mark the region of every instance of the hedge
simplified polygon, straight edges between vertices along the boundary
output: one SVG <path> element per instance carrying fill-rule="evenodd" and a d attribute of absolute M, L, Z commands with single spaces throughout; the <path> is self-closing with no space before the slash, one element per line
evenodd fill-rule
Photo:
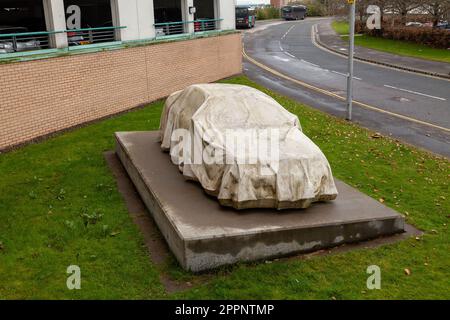
<path fill-rule="evenodd" d="M 450 48 L 450 31 L 446 30 L 429 28 L 427 27 L 415 27 L 397 26 L 393 27 L 388 25 L 383 26 L 382 30 L 368 30 L 363 22 L 359 21 L 356 24 L 356 32 L 387 39 L 408 41 L 416 43 L 430 46 L 435 48 L 448 49 Z"/>

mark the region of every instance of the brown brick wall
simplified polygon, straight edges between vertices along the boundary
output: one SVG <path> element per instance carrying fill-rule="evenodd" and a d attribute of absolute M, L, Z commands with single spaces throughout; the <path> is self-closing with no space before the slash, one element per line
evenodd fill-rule
<path fill-rule="evenodd" d="M 0 64 L 0 150 L 57 131 L 130 109 L 166 96 L 191 84 L 211 82 L 237 74 L 242 72 L 241 55 L 241 41 L 240 34 L 231 34 L 221 36 L 143 46 L 117 50 L 6 64 Z"/>

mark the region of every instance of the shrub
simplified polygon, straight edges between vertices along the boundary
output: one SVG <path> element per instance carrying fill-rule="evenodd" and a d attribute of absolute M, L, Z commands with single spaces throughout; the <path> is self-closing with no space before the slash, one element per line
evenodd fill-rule
<path fill-rule="evenodd" d="M 308 11 L 307 10 L 307 15 L 312 17 L 319 16 L 324 16 L 325 14 L 325 12 L 324 7 L 319 4 L 315 3 L 310 3 L 312 4 L 307 5 Z"/>
<path fill-rule="evenodd" d="M 264 7 L 266 8 L 261 8 L 257 10 L 257 20 L 277 19 L 280 18 L 280 10 L 276 8 L 272 7 Z"/>
<path fill-rule="evenodd" d="M 359 33 L 364 33 L 371 36 L 380 37 L 387 39 L 407 41 L 430 46 L 436 48 L 446 49 L 450 48 L 450 31 L 425 27 L 419 27 L 393 26 L 388 23 L 384 23 L 382 30 L 368 30 L 362 21 L 356 21 L 355 31 Z"/>

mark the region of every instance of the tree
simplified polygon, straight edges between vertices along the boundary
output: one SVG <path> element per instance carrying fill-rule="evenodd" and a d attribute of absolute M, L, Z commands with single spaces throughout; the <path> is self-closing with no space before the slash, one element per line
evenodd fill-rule
<path fill-rule="evenodd" d="M 392 2 L 388 0 L 374 0 L 373 3 L 375 5 L 376 5 L 380 8 L 381 18 L 381 22 L 383 22 L 384 12 L 385 14 L 386 9 L 388 9 L 388 5 Z"/>
<path fill-rule="evenodd" d="M 393 11 L 400 15 L 401 16 L 401 20 L 403 24 L 406 22 L 406 17 L 409 12 L 416 9 L 421 7 L 423 5 L 423 1 L 411 0 L 392 0 L 391 3 Z M 438 1 L 440 0 L 435 0 Z"/>
<path fill-rule="evenodd" d="M 366 12 L 368 5 L 372 4 L 373 1 L 371 0 L 359 0 L 357 1 L 356 2 L 356 9 L 357 15 L 361 21 L 363 20 L 365 15 L 366 15 Z"/>
<path fill-rule="evenodd" d="M 433 26 L 435 26 L 442 20 L 448 19 L 450 10 L 450 0 L 425 0 L 425 2 L 422 7 L 422 8 L 432 16 L 433 20 Z"/>

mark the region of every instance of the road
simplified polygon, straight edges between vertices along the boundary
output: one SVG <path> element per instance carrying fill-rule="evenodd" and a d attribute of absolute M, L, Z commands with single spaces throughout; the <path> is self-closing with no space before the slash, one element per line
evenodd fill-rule
<path fill-rule="evenodd" d="M 316 108 L 345 119 L 346 111 L 345 101 L 335 96 L 345 97 L 347 64 L 347 58 L 326 51 L 315 44 L 312 36 L 314 25 L 324 20 L 310 18 L 305 21 L 260 23 L 256 29 L 244 32 L 243 38 L 245 51 L 248 57 L 244 63 L 244 73 L 251 79 L 273 90 Z M 355 61 L 354 99 L 361 103 L 354 105 L 353 120 L 363 126 L 440 155 L 450 158 L 450 81 Z"/>

